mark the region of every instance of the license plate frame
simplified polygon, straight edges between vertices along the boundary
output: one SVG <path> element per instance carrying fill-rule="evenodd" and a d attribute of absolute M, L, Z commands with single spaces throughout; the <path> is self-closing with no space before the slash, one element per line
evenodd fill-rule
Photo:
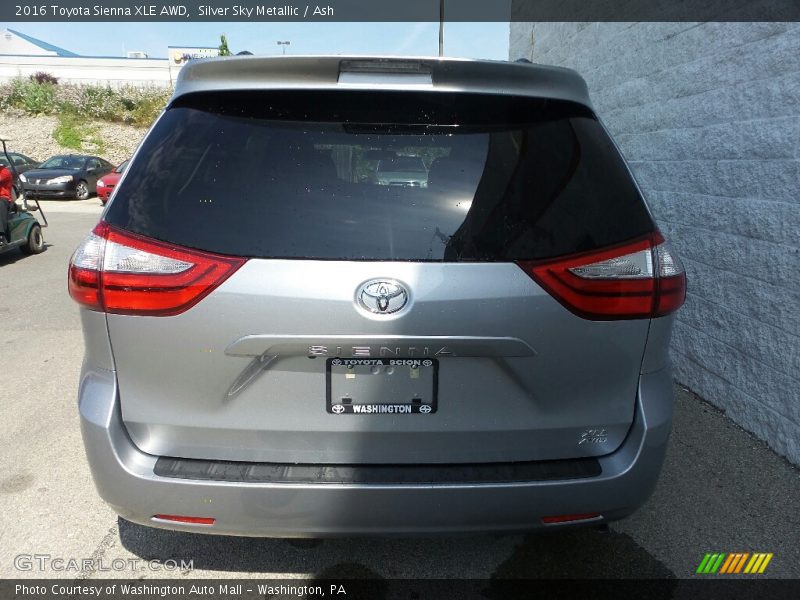
<path fill-rule="evenodd" d="M 326 363 L 326 412 L 335 415 L 385 415 L 396 416 L 419 415 L 427 416 L 436 413 L 438 408 L 438 385 L 439 363 L 438 359 L 409 357 L 391 358 L 327 358 Z M 378 401 L 366 402 L 354 392 L 358 386 L 357 382 L 359 378 L 368 380 L 368 388 L 381 388 L 388 393 Z M 416 377 L 411 372 L 415 368 L 419 371 Z M 395 396 L 386 402 L 386 396 Z M 381 386 L 381 382 L 385 382 L 388 387 Z M 354 377 L 347 377 L 349 371 Z"/>

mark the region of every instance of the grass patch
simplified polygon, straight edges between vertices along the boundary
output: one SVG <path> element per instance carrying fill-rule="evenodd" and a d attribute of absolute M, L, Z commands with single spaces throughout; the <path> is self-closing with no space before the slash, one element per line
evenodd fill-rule
<path fill-rule="evenodd" d="M 60 115 L 59 122 L 53 133 L 53 137 L 61 146 L 72 149 L 81 150 L 82 145 L 81 134 L 78 128 L 77 119 L 71 115 Z"/>
<path fill-rule="evenodd" d="M 105 151 L 105 145 L 103 140 L 99 133 L 99 127 L 88 123 L 78 115 L 67 113 L 61 113 L 58 117 L 58 124 L 53 133 L 53 137 L 61 146 L 78 151 L 100 154 Z"/>

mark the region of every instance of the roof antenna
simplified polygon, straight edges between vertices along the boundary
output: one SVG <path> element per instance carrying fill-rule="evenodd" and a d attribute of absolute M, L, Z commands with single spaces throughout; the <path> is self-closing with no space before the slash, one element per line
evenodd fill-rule
<path fill-rule="evenodd" d="M 444 0 L 440 0 L 439 38 L 439 43 L 438 47 L 439 57 L 443 57 L 444 41 Z"/>

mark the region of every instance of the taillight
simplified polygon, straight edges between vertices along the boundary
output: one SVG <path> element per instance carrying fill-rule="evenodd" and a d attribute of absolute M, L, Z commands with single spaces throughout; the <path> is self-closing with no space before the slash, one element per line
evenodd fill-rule
<path fill-rule="evenodd" d="M 218 255 L 172 245 L 120 230 L 101 221 L 75 252 L 70 262 L 68 287 L 73 300 L 93 310 L 130 315 L 171 316 L 184 312 L 196 304 L 244 264 L 245 259 Z"/>
<path fill-rule="evenodd" d="M 584 318 L 598 320 L 649 318 L 663 316 L 676 311 L 685 301 L 686 283 L 685 272 L 677 255 L 660 233 L 655 232 L 637 240 L 596 251 L 545 261 L 518 261 L 519 265 L 541 286 L 570 311 Z"/>

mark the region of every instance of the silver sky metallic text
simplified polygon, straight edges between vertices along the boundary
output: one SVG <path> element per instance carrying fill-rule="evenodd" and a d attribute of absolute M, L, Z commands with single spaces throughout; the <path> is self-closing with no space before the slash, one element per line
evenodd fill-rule
<path fill-rule="evenodd" d="M 317 16 L 334 17 L 334 10 L 333 6 L 303 5 L 297 6 L 288 4 L 279 6 L 271 5 L 243 6 L 239 5 L 225 6 L 202 5 L 197 7 L 198 15 L 202 17 L 242 17 L 246 18 L 259 17 L 298 17 Z"/>

